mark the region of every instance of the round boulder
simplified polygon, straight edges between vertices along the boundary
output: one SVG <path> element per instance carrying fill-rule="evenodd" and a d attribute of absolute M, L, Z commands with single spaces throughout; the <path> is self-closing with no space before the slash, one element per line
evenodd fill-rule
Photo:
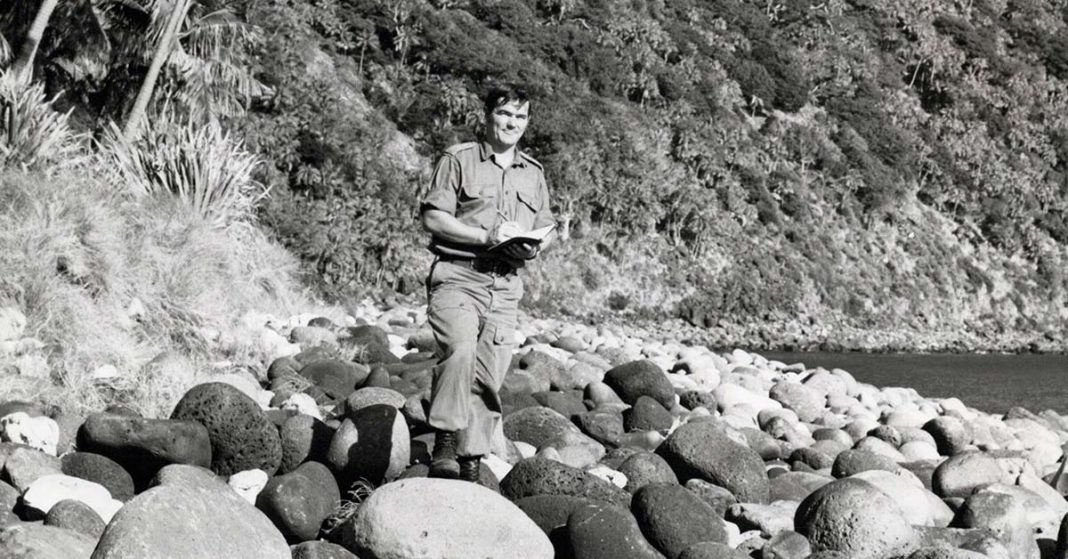
<path fill-rule="evenodd" d="M 652 398 L 665 408 L 669 409 L 675 406 L 675 395 L 674 390 L 665 373 L 657 364 L 649 360 L 637 360 L 613 368 L 606 372 L 604 382 L 616 392 L 624 402 L 634 405 L 640 396 L 648 396 Z"/>
<path fill-rule="evenodd" d="M 924 424 L 923 430 L 930 434 L 936 444 L 939 454 L 946 456 L 951 456 L 963 452 L 971 442 L 971 437 L 965 424 L 958 418 L 950 416 L 939 416 Z"/>
<path fill-rule="evenodd" d="M 211 469 L 220 475 L 228 476 L 241 471 L 259 469 L 271 474 L 276 473 L 281 461 L 281 446 L 278 431 L 256 402 L 239 390 L 227 384 L 212 382 L 194 386 L 180 400 L 171 415 L 171 419 L 195 421 L 207 428 L 212 450 Z"/>
<path fill-rule="evenodd" d="M 16 559 L 89 559 L 93 554 L 95 539 L 80 533 L 62 528 L 33 523 L 23 523 L 0 529 L 0 557 Z"/>
<path fill-rule="evenodd" d="M 298 543 L 315 539 L 319 533 L 322 523 L 334 510 L 336 505 L 340 500 L 340 492 L 334 477 L 326 466 L 317 462 L 306 462 L 290 473 L 271 478 L 256 498 L 256 505 L 275 525 L 290 542 Z"/>
<path fill-rule="evenodd" d="M 397 408 L 384 404 L 375 404 L 357 410 L 344 420 L 332 438 L 327 456 L 329 464 L 338 474 L 340 483 L 345 485 L 362 478 L 376 484 L 397 478 L 408 465 L 411 454 L 411 440 L 404 417 Z"/>
<path fill-rule="evenodd" d="M 500 483 L 501 494 L 514 501 L 526 497 L 541 495 L 565 495 L 607 502 L 625 507 L 630 505 L 631 495 L 609 482 L 586 471 L 571 467 L 556 461 L 538 457 L 519 460 Z"/>
<path fill-rule="evenodd" d="M 808 538 L 815 552 L 828 550 L 843 552 L 853 559 L 875 558 L 906 550 L 916 539 L 915 532 L 896 503 L 868 482 L 859 479 L 845 478 L 831 483 L 815 491 L 801 503 L 795 516 L 795 530 Z"/>
<path fill-rule="evenodd" d="M 93 509 L 81 501 L 70 499 L 64 499 L 53 505 L 45 517 L 44 525 L 67 529 L 92 538 L 95 542 L 102 534 L 105 528 L 105 523 Z"/>
<path fill-rule="evenodd" d="M 135 490 L 133 480 L 129 473 L 116 462 L 102 455 L 88 452 L 73 452 L 65 455 L 61 458 L 62 470 L 64 474 L 98 483 L 107 489 L 113 498 L 124 502 L 133 497 Z"/>
<path fill-rule="evenodd" d="M 755 451 L 731 439 L 720 425 L 709 421 L 687 423 L 678 428 L 656 449 L 656 453 L 665 459 L 675 472 L 681 483 L 693 478 L 700 478 L 725 488 L 735 495 L 740 502 L 767 503 L 770 489 L 763 461 Z"/>
<path fill-rule="evenodd" d="M 999 482 L 1002 476 L 1002 471 L 996 459 L 982 452 L 966 452 L 948 458 L 935 469 L 932 478 L 932 490 L 942 498 L 953 497 L 967 498 L 977 490 Z"/>
<path fill-rule="evenodd" d="M 668 557 L 676 557 L 693 544 L 707 541 L 727 543 L 727 536 L 723 523 L 716 515 L 714 510 L 693 493 L 676 483 L 649 483 L 635 493 L 631 507 L 641 529 L 647 540 Z"/>
<path fill-rule="evenodd" d="M 330 443 L 334 435 L 334 431 L 321 420 L 304 414 L 299 414 L 287 418 L 282 424 L 279 430 L 282 454 L 279 472 L 284 474 L 293 471 L 301 464 L 309 460 L 321 461 L 325 462 Z"/>
<path fill-rule="evenodd" d="M 193 559 L 207 557 L 226 557 L 230 559 L 291 559 L 290 550 L 284 538 L 265 516 L 223 484 L 198 487 L 174 485 L 160 485 L 137 495 L 124 506 L 107 526 L 91 559 L 141 559 L 147 557 L 166 557 L 174 559 Z"/>
<path fill-rule="evenodd" d="M 769 397 L 781 403 L 784 408 L 794 411 L 802 422 L 811 422 L 823 414 L 826 401 L 825 395 L 820 391 L 799 383 L 786 381 L 776 383 L 769 391 Z"/>
<path fill-rule="evenodd" d="M 648 452 L 639 452 L 627 458 L 617 469 L 626 477 L 627 482 L 623 489 L 633 494 L 646 485 L 650 483 L 662 482 L 678 484 L 678 479 L 668 463 L 661 456 Z"/>
<path fill-rule="evenodd" d="M 638 559 L 664 559 L 662 555 L 645 539 L 633 515 L 625 509 L 605 503 L 587 503 L 576 508 L 568 518 L 567 531 L 574 559 L 592 559 L 615 558 Z"/>
<path fill-rule="evenodd" d="M 344 526 L 346 540 L 350 536 L 358 555 L 385 559 L 475 557 L 486 559 L 515 557 L 516 551 L 521 549 L 524 557 L 550 559 L 554 556 L 553 547 L 545 533 L 516 506 L 496 493 L 478 485 L 456 480 L 421 478 L 412 478 L 380 486 L 362 505 L 351 523 Z"/>
<path fill-rule="evenodd" d="M 161 419 L 151 419 L 108 413 L 97 413 L 89 416 L 79 431 L 78 438 L 79 450 L 96 453 L 107 457 L 119 464 L 129 473 L 138 489 L 143 489 L 159 470 L 168 464 L 184 464 L 208 467 L 212 462 L 212 449 L 208 429 L 198 422 Z"/>

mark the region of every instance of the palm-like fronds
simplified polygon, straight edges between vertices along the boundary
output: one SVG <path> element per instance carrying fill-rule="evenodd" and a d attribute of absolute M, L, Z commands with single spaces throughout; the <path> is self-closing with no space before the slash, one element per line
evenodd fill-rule
<path fill-rule="evenodd" d="M 257 202 L 266 195 L 266 189 L 251 177 L 260 160 L 245 151 L 241 142 L 235 140 L 214 120 L 201 125 L 187 121 L 175 122 L 170 111 L 166 111 L 132 143 L 124 139 L 120 130 L 113 123 L 105 141 L 104 152 L 122 181 L 138 196 L 169 194 L 177 196 L 201 215 L 222 227 L 250 219 Z"/>
<path fill-rule="evenodd" d="M 6 68 L 14 60 L 14 54 L 9 44 L 2 34 L 0 34 L 0 68 Z"/>
<path fill-rule="evenodd" d="M 42 84 L 22 84 L 11 72 L 3 71 L 0 75 L 0 168 L 44 169 L 50 167 L 70 167 L 84 160 L 81 151 L 81 137 L 75 134 L 68 125 L 69 113 L 59 113 L 53 109 L 53 100 L 47 99 Z"/>

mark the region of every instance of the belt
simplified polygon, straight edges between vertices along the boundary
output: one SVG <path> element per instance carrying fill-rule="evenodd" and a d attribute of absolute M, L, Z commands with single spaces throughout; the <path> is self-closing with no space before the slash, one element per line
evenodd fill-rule
<path fill-rule="evenodd" d="M 491 258 L 467 258 L 459 257 L 441 256 L 438 260 L 473 270 L 482 273 L 501 276 L 513 274 L 516 272 L 517 268 L 502 260 Z"/>

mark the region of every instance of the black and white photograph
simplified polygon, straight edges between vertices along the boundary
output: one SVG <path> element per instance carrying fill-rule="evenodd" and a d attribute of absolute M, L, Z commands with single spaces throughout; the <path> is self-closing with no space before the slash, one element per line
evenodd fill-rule
<path fill-rule="evenodd" d="M 1068 559 L 1068 0 L 0 0 L 0 559 Z"/>

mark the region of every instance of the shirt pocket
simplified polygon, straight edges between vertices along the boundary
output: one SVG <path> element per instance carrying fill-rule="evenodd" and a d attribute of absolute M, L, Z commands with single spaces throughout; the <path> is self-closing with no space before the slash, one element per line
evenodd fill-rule
<path fill-rule="evenodd" d="M 517 197 L 519 202 L 516 206 L 517 215 L 516 220 L 527 229 L 532 229 L 540 206 L 539 194 L 536 187 L 521 188 L 517 192 Z"/>
<path fill-rule="evenodd" d="M 472 182 L 461 186 L 461 194 L 458 201 L 456 217 L 466 224 L 489 230 L 494 226 L 497 215 L 497 185 L 489 182 Z"/>

